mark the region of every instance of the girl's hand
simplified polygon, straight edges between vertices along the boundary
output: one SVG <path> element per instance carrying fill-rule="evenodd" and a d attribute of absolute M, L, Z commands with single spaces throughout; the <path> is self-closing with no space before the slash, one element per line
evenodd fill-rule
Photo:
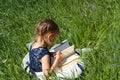
<path fill-rule="evenodd" d="M 52 55 L 53 58 L 56 58 L 56 52 L 53 52 Z"/>
<path fill-rule="evenodd" d="M 61 52 L 59 51 L 57 51 L 55 56 L 55 60 L 59 61 L 58 62 L 62 60 L 62 56 L 63 56 Z"/>
<path fill-rule="evenodd" d="M 56 51 L 58 52 L 54 53 L 53 57 L 55 58 L 53 63 L 50 69 L 53 70 L 54 70 L 60 61 L 62 60 L 62 56 L 63 56 L 61 52 L 60 51 Z"/>

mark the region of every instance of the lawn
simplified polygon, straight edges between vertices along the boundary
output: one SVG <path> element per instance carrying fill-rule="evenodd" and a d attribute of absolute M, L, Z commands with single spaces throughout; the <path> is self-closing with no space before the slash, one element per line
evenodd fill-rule
<path fill-rule="evenodd" d="M 0 0 L 0 80 L 29 80 L 28 76 L 23 69 L 22 70 L 21 63 L 22 59 L 27 52 L 26 45 L 27 43 L 31 42 L 32 37 L 34 33 L 34 29 L 38 21 L 43 18 L 50 18 L 54 20 L 59 26 L 61 32 L 56 42 L 57 43 L 58 43 L 67 38 L 71 45 L 74 44 L 76 48 L 82 49 L 83 48 L 87 47 L 95 49 L 92 52 L 85 54 L 82 58 L 85 64 L 85 68 L 86 68 L 84 72 L 79 78 L 79 80 L 120 80 L 120 4 L 119 0 Z"/>

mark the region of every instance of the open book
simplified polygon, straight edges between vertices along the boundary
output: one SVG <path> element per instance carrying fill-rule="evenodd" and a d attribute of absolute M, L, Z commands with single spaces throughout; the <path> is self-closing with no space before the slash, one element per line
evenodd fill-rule
<path fill-rule="evenodd" d="M 60 43 L 53 46 L 49 51 L 52 52 L 57 52 L 59 49 L 63 55 L 63 59 L 64 59 L 74 54 L 75 52 L 74 45 L 70 46 L 68 40 L 65 40 Z"/>
<path fill-rule="evenodd" d="M 65 40 L 60 43 L 53 46 L 49 51 L 52 52 L 58 52 L 56 51 L 60 50 L 63 56 L 62 59 L 62 61 L 57 65 L 60 66 L 64 65 L 74 60 L 75 59 L 79 59 L 79 55 L 77 53 L 76 55 L 76 50 L 74 46 L 75 45 L 70 46 L 68 40 Z"/>

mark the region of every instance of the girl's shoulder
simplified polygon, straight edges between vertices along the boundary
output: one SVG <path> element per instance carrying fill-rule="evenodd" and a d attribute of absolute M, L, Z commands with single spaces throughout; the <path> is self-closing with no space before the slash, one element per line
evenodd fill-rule
<path fill-rule="evenodd" d="M 44 53 L 49 53 L 49 50 L 45 47 L 39 46 L 39 47 L 31 49 L 29 50 L 33 52 Z"/>
<path fill-rule="evenodd" d="M 33 49 L 37 50 L 35 49 L 43 51 L 48 51 L 47 47 L 44 47 L 40 46 L 33 48 L 35 47 L 33 47 L 35 42 L 31 42 L 26 45 L 26 46 L 29 51 L 31 50 L 35 50 Z"/>
<path fill-rule="evenodd" d="M 30 50 L 30 53 L 37 55 L 43 55 L 43 56 L 47 54 L 49 55 L 50 54 L 49 50 L 45 47 L 40 47 L 42 46 L 35 48 L 34 48 Z"/>
<path fill-rule="evenodd" d="M 39 48 L 35 48 L 29 51 L 29 55 L 32 59 L 33 57 L 39 59 L 40 59 L 46 55 L 49 55 L 50 57 L 50 53 L 47 48 L 43 47 L 37 47 Z"/>

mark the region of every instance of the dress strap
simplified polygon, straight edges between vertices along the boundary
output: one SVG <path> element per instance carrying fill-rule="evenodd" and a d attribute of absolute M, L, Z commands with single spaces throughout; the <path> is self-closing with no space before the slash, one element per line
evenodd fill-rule
<path fill-rule="evenodd" d="M 30 49 L 28 50 L 32 50 L 32 45 L 36 42 L 31 42 L 30 47 Z"/>
<path fill-rule="evenodd" d="M 32 43 L 30 46 L 30 51 L 32 48 Z"/>

